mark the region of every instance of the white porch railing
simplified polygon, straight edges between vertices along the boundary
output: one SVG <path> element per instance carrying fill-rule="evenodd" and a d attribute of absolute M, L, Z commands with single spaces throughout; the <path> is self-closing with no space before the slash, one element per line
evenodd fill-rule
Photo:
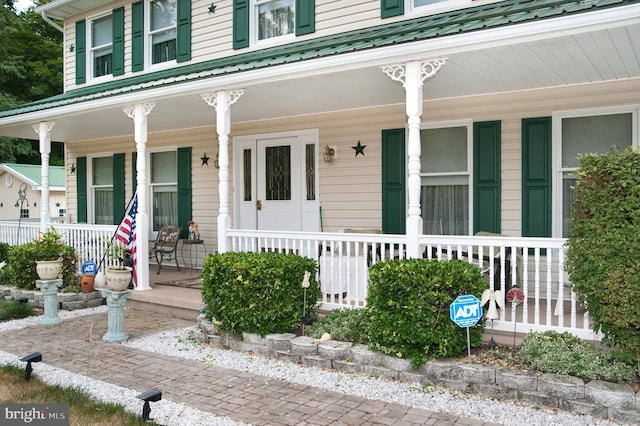
<path fill-rule="evenodd" d="M 584 339 L 599 340 L 601 336 L 594 334 L 591 329 L 588 314 L 578 302 L 578 296 L 571 290 L 568 277 L 564 269 L 566 249 L 564 239 L 540 238 L 520 238 L 496 236 L 487 237 L 437 236 L 422 235 L 419 240 L 423 257 L 442 259 L 462 259 L 479 266 L 482 270 L 489 288 L 507 290 L 516 285 L 522 289 L 525 295 L 524 303 L 516 306 L 505 302 L 505 309 L 500 311 L 500 318 L 492 323 L 495 331 L 520 332 L 553 330 L 560 332 L 568 331 Z M 318 263 L 318 280 L 321 286 L 323 309 L 365 306 L 367 294 L 368 266 L 378 261 L 405 258 L 407 240 L 401 235 L 337 233 L 315 233 L 239 230 L 228 230 L 232 251 L 272 251 L 293 253 L 315 259 Z M 491 322 L 487 322 L 487 328 L 491 328 Z"/>
<path fill-rule="evenodd" d="M 105 251 L 107 247 L 106 240 L 110 240 L 116 229 L 115 225 L 68 224 L 61 223 L 52 224 L 58 233 L 60 233 L 65 244 L 74 247 L 78 254 L 78 272 L 80 272 L 81 265 L 88 260 L 92 260 L 98 264 L 105 254 Z M 37 238 L 40 234 L 40 226 L 39 222 L 2 221 L 0 224 L 0 242 L 6 243 L 12 245 L 18 245 L 30 242 Z M 110 260 L 105 257 L 105 264 L 109 264 Z"/>

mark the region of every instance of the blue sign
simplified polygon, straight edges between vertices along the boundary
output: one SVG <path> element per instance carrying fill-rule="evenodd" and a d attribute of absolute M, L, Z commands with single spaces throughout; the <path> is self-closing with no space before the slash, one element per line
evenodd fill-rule
<path fill-rule="evenodd" d="M 94 262 L 89 260 L 89 261 L 84 262 L 81 268 L 83 274 L 95 274 L 97 271 L 97 266 Z"/>
<path fill-rule="evenodd" d="M 483 315 L 483 311 L 481 303 L 478 298 L 473 295 L 461 295 L 456 298 L 450 306 L 450 319 L 460 327 L 474 327 Z"/>

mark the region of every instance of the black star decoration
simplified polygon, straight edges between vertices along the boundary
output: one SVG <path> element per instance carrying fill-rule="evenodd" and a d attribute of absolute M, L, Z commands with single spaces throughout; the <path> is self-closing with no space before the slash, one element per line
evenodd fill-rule
<path fill-rule="evenodd" d="M 208 8 L 209 12 L 210 13 L 214 14 L 217 6 L 216 5 L 212 3 L 210 7 Z"/>
<path fill-rule="evenodd" d="M 207 165 L 208 167 L 208 162 L 210 157 L 208 157 L 206 153 L 201 157 L 200 157 L 202 161 L 202 166 Z"/>
<path fill-rule="evenodd" d="M 367 145 L 361 145 L 361 143 L 362 142 L 358 141 L 357 145 L 352 147 L 355 151 L 355 155 L 357 158 L 358 154 L 366 155 L 364 153 L 364 149 L 365 149 Z"/>

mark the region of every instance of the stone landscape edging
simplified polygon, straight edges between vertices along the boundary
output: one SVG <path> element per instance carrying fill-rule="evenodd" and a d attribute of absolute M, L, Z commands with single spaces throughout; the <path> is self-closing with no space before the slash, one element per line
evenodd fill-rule
<path fill-rule="evenodd" d="M 581 379 L 566 375 L 548 373 L 542 374 L 486 364 L 465 363 L 455 359 L 440 359 L 427 362 L 418 369 L 414 369 L 409 360 L 394 357 L 369 350 L 368 346 L 333 340 L 321 341 L 307 336 L 297 336 L 291 333 L 268 335 L 264 338 L 252 333 L 234 334 L 221 331 L 202 314 L 197 319 L 196 340 L 210 345 L 288 361 L 303 365 L 335 370 L 346 373 L 361 374 L 419 384 L 423 386 L 432 384 L 467 393 L 472 393 L 500 400 L 513 400 L 532 406 L 543 406 L 562 409 L 570 412 L 635 424 L 640 420 L 640 396 L 628 385 L 596 380 L 586 383 Z"/>
<path fill-rule="evenodd" d="M 105 300 L 98 291 L 93 291 L 88 293 L 65 293 L 61 292 L 57 293 L 58 307 L 61 310 L 66 310 L 71 311 L 79 309 L 98 307 L 105 304 Z M 38 290 L 29 290 L 6 286 L 0 286 L 0 297 L 6 300 L 18 300 L 23 298 L 27 298 L 27 303 L 35 307 L 44 308 L 44 299 L 42 293 Z"/>

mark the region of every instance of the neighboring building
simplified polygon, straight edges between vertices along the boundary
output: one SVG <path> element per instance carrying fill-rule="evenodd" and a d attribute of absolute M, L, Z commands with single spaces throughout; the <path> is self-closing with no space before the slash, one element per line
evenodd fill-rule
<path fill-rule="evenodd" d="M 4 163 L 0 165 L 0 220 L 39 220 L 41 216 L 41 165 L 35 165 Z M 66 221 L 65 171 L 63 166 L 51 166 L 49 170 L 49 191 L 49 211 L 51 215 L 52 221 Z"/>
<path fill-rule="evenodd" d="M 225 228 L 292 231 L 335 231 L 346 228 L 375 228 L 409 237 L 408 256 L 420 256 L 416 234 L 474 235 L 481 231 L 517 237 L 566 237 L 577 153 L 637 145 L 640 132 L 640 0 L 543 0 L 503 1 L 477 0 L 220 0 L 145 0 L 114 3 L 104 0 L 55 0 L 36 9 L 44 18 L 64 21 L 64 94 L 0 112 L 0 135 L 33 138 L 33 124 L 41 141 L 53 140 L 66 143 L 68 217 L 72 223 L 117 223 L 136 187 L 140 196 L 139 229 L 144 238 L 170 222 L 186 228 L 188 220 L 195 220 L 210 250 L 229 250 Z"/>

